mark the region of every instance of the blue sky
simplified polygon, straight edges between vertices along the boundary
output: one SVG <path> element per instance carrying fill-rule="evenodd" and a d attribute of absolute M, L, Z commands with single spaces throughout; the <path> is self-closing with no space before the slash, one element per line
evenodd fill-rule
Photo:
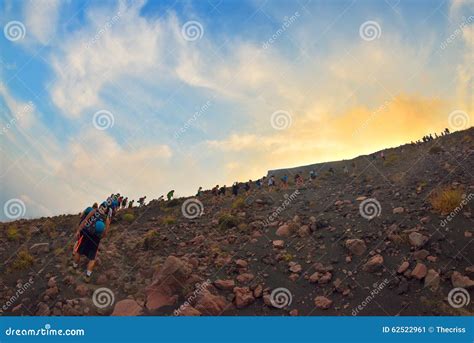
<path fill-rule="evenodd" d="M 0 0 L 0 24 L 3 29 L 0 38 L 0 173 L 2 180 L 0 220 L 12 219 L 4 209 L 10 200 L 21 200 L 21 216 L 28 217 L 75 212 L 113 192 L 121 192 L 134 198 L 144 194 L 153 199 L 173 188 L 178 195 L 191 195 L 200 186 L 209 187 L 262 176 L 270 169 L 352 157 L 419 138 L 428 131 L 439 131 L 448 125 L 452 130 L 468 128 L 472 111 L 473 3 L 468 1 L 405 1 L 401 0 L 353 1 L 238 1 L 234 0 L 168 1 L 64 1 L 54 0 L 18 1 Z M 453 111 L 461 120 L 452 121 Z"/>

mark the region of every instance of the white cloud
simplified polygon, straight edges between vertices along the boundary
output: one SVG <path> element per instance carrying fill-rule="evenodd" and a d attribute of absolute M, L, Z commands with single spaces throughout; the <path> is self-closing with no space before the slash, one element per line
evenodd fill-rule
<path fill-rule="evenodd" d="M 61 0 L 32 0 L 24 2 L 24 10 L 25 24 L 27 33 L 27 37 L 29 37 L 43 45 L 46 45 L 55 38 L 56 31 L 58 20 L 59 12 L 61 4 Z"/>

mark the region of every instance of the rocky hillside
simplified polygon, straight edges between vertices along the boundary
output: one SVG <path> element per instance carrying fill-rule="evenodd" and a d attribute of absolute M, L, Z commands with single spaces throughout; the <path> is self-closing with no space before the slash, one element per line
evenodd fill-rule
<path fill-rule="evenodd" d="M 306 183 L 298 189 L 291 181 L 288 189 L 253 189 L 247 195 L 215 197 L 207 193 L 198 198 L 183 198 L 165 202 L 153 201 L 145 207 L 122 210 L 115 219 L 109 235 L 102 240 L 98 255 L 98 263 L 90 281 L 84 278 L 85 262 L 77 271 L 71 267 L 71 255 L 78 216 L 68 215 L 0 224 L 0 296 L 3 315 L 352 315 L 473 315 L 474 259 L 472 239 L 474 221 L 472 217 L 474 185 L 474 128 L 418 145 L 407 145 L 385 151 L 385 159 L 361 156 L 353 160 L 318 165 L 319 176 L 311 183 L 307 182 L 307 169 L 297 168 L 286 172 L 303 171 Z M 348 165 L 348 173 L 343 172 L 343 165 Z"/>

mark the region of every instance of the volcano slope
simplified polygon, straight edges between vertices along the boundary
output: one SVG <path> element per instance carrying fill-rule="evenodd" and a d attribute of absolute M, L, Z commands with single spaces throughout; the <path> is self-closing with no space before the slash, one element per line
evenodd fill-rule
<path fill-rule="evenodd" d="M 71 255 L 78 214 L 1 223 L 0 257 L 2 262 L 0 271 L 2 315 L 330 315 L 472 315 L 474 260 L 472 239 L 473 219 L 474 127 L 419 145 L 406 145 L 385 151 L 385 160 L 362 155 L 352 160 L 315 165 L 319 173 L 317 179 L 297 189 L 291 182 L 288 189 L 252 189 L 250 193 L 234 197 L 229 194 L 217 198 L 206 192 L 198 198 L 181 198 L 166 202 L 153 201 L 145 207 L 128 209 L 118 213 L 108 236 L 103 239 L 98 254 L 98 262 L 91 280 L 84 280 L 85 260 L 78 270 L 71 268 Z M 348 173 L 344 173 L 342 165 L 348 165 Z M 297 169 L 287 171 L 290 177 Z"/>

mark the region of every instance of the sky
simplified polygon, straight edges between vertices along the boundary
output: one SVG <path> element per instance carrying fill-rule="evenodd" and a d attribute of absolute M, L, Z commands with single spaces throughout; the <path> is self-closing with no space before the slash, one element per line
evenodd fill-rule
<path fill-rule="evenodd" d="M 372 0 L 323 1 L 295 0 L 108 1 L 38 0 L 32 1 L 0 0 L 0 221 L 78 212 L 95 201 L 103 201 L 108 194 L 119 192 L 133 198 L 145 195 L 151 200 L 174 188 L 176 196 L 193 196 L 199 186 L 227 185 L 264 176 L 267 170 L 349 158 L 419 139 L 426 133 L 442 131 L 446 127 L 453 131 L 470 128 L 473 110 L 474 1 Z"/>

